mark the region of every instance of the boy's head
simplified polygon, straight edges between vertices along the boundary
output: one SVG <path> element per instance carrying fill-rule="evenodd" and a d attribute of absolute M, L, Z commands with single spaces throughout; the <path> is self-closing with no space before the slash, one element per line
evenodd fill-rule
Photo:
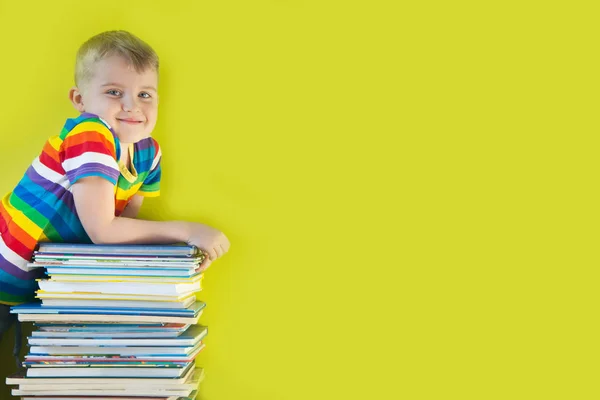
<path fill-rule="evenodd" d="M 92 37 L 82 45 L 77 54 L 75 70 L 75 86 L 70 90 L 69 97 L 78 112 L 86 112 L 98 115 L 106 121 L 113 129 L 122 143 L 134 143 L 150 135 L 156 123 L 158 106 L 158 95 L 157 91 L 159 60 L 153 49 L 139 38 L 125 31 L 108 31 Z"/>

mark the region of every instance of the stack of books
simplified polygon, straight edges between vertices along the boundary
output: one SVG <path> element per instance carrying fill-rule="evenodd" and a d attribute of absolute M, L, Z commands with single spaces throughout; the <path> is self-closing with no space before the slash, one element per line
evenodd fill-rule
<path fill-rule="evenodd" d="M 203 369 L 195 367 L 195 359 L 204 346 L 202 339 L 207 335 L 207 327 L 196 324 L 206 304 L 196 300 L 196 293 L 200 291 L 203 273 L 200 267 L 205 255 L 193 246 L 98 245 L 42 243 L 35 253 L 30 268 L 46 267 L 48 278 L 39 281 L 38 302 L 12 307 L 11 312 L 18 314 L 19 321 L 33 321 L 37 328 L 28 339 L 29 351 L 24 361 L 25 372 L 8 377 L 7 384 L 19 386 L 11 394 L 28 400 L 89 399 L 183 400 L 195 398 L 198 385 L 203 377 Z"/>

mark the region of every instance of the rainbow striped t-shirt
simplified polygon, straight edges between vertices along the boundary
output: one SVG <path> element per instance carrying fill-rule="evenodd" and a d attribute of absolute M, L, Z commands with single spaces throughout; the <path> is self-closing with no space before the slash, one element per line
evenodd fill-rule
<path fill-rule="evenodd" d="M 38 242 L 91 243 L 77 215 L 71 190 L 73 185 L 82 177 L 99 176 L 113 183 L 115 192 L 115 215 L 120 216 L 131 198 L 136 194 L 148 197 L 159 195 L 161 150 L 157 142 L 152 138 L 143 139 L 125 149 L 121 149 L 119 141 L 109 125 L 96 115 L 85 113 L 76 118 L 68 119 L 59 135 L 51 137 L 45 144 L 41 153 L 32 163 L 14 190 L 6 195 L 0 202 L 0 304 L 13 305 L 31 301 L 37 289 L 36 280 L 43 272 L 38 269 L 29 271 L 27 267 Z M 129 151 L 131 160 L 129 168 L 119 162 L 121 151 Z"/>

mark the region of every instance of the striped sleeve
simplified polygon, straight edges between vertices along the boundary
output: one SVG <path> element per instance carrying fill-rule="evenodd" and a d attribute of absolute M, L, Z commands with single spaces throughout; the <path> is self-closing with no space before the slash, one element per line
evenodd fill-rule
<path fill-rule="evenodd" d="M 154 155 L 150 170 L 142 185 L 139 190 L 137 194 L 146 197 L 156 197 L 160 195 L 161 166 L 161 161 L 162 155 L 160 147 L 157 141 L 152 138 L 152 142 L 154 150 Z"/>
<path fill-rule="evenodd" d="M 115 140 L 113 134 L 107 127 L 97 120 L 86 120 L 76 125 L 65 137 L 61 146 L 60 157 L 62 166 L 71 184 L 75 183 L 82 178 L 92 176 L 98 176 L 107 180 L 114 185 L 116 185 L 120 172 L 117 161 L 117 153 Z"/>

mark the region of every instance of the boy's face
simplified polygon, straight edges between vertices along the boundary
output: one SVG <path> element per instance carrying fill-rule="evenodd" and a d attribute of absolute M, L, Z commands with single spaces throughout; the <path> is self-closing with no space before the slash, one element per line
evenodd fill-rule
<path fill-rule="evenodd" d="M 92 78 L 80 87 L 71 89 L 70 97 L 75 107 L 81 112 L 96 114 L 107 122 L 114 130 L 121 143 L 134 143 L 150 136 L 156 124 L 158 107 L 158 96 L 157 89 L 158 79 L 157 72 L 151 68 L 139 74 L 121 56 L 111 56 L 96 63 Z"/>

